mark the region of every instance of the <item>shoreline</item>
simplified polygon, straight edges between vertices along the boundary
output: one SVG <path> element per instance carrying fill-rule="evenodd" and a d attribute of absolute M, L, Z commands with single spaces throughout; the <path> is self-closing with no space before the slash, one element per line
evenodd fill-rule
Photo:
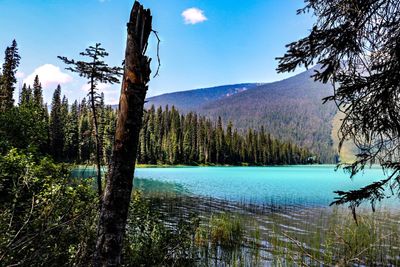
<path fill-rule="evenodd" d="M 175 165 L 161 164 L 135 164 L 135 169 L 158 168 L 185 168 L 208 167 L 230 167 L 235 168 L 244 167 L 255 168 L 278 167 L 331 167 L 336 168 L 339 164 L 329 163 L 322 164 L 304 164 L 282 165 L 245 165 L 247 164 L 239 165 L 230 165 L 226 164 L 226 165 L 211 164 L 189 165 L 179 164 Z M 74 168 L 80 169 L 89 168 L 96 168 L 96 164 L 89 164 L 85 165 L 81 164 L 70 164 Z M 379 169 L 382 167 L 379 165 L 373 165 L 366 168 L 367 169 Z M 101 169 L 105 170 L 109 167 L 103 165 Z M 337 169 L 339 170 L 343 170 L 343 166 Z"/>
<path fill-rule="evenodd" d="M 325 164 L 303 164 L 281 165 L 251 165 L 245 164 L 239 165 L 235 165 L 223 164 L 225 165 L 217 164 L 209 164 L 189 165 L 179 164 L 175 165 L 163 164 L 135 164 L 135 168 L 139 168 L 143 169 L 148 168 L 181 168 L 204 167 L 263 167 L 261 168 L 270 167 L 329 167 L 331 166 L 336 168 L 337 164 L 331 164 L 327 163 Z M 71 165 L 75 168 L 96 168 L 96 164 L 86 164 L 88 165 L 79 164 L 75 165 L 73 164 Z M 107 169 L 107 166 L 102 165 L 102 169 Z M 373 166 L 373 168 L 380 167 L 378 166 Z"/>

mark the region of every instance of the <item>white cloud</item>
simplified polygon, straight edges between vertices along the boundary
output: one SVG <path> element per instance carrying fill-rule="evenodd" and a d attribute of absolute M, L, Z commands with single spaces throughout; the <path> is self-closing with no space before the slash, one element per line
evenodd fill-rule
<path fill-rule="evenodd" d="M 33 73 L 32 73 L 23 80 L 24 83 L 32 85 L 35 77 L 37 74 L 41 83 L 44 88 L 54 85 L 61 84 L 65 84 L 70 82 L 74 79 L 68 74 L 62 72 L 59 67 L 56 66 L 51 64 L 45 64 L 35 69 Z"/>
<path fill-rule="evenodd" d="M 200 9 L 192 7 L 194 8 L 185 9 L 182 13 L 182 16 L 184 19 L 185 24 L 195 24 L 203 22 L 207 20 L 207 18 L 204 14 L 204 11 Z"/>
<path fill-rule="evenodd" d="M 17 71 L 16 76 L 16 78 L 21 79 L 25 77 L 25 74 L 23 72 L 19 71 Z"/>

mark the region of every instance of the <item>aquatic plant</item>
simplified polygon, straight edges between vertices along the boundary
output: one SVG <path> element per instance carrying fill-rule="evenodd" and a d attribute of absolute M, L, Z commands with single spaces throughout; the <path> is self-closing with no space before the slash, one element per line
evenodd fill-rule
<path fill-rule="evenodd" d="M 218 266 L 222 265 L 233 266 L 262 266 L 268 264 L 284 266 L 347 265 L 379 265 L 398 266 L 400 262 L 400 214 L 394 211 L 379 210 L 374 213 L 367 211 L 360 212 L 357 224 L 347 209 L 336 208 L 330 209 L 315 207 L 305 207 L 289 206 L 282 208 L 262 206 L 246 203 L 235 203 L 217 199 L 183 196 L 175 196 L 169 200 L 165 195 L 162 199 L 163 205 L 158 205 L 158 209 L 165 209 L 166 220 L 170 222 L 172 217 L 177 218 L 185 216 L 185 212 L 198 212 L 201 219 L 200 226 L 196 231 L 194 241 L 198 254 L 197 265 Z"/>

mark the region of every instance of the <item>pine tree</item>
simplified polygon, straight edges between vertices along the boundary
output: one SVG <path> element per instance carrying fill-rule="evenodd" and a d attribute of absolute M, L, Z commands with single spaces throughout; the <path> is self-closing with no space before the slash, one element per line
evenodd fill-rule
<path fill-rule="evenodd" d="M 79 128 L 80 148 L 79 155 L 80 153 L 79 160 L 81 162 L 87 162 L 90 160 L 91 146 L 91 134 L 89 118 L 88 118 L 87 114 L 83 113 L 80 117 Z"/>
<path fill-rule="evenodd" d="M 155 123 L 155 135 L 157 138 L 155 150 L 155 154 L 158 161 L 163 162 L 162 146 L 162 142 L 164 134 L 163 121 L 163 113 L 161 105 L 157 110 L 156 114 Z"/>
<path fill-rule="evenodd" d="M 115 129 L 116 125 L 116 114 L 110 106 L 109 105 L 106 109 L 105 117 L 104 138 L 105 139 L 103 149 L 104 156 L 108 166 L 111 162 L 112 149 L 114 138 Z"/>
<path fill-rule="evenodd" d="M 20 95 L 19 106 L 25 106 L 29 104 L 31 100 L 32 96 L 32 91 L 30 87 L 31 86 L 27 87 L 25 83 L 24 83 L 22 88 L 21 91 Z"/>
<path fill-rule="evenodd" d="M 78 102 L 75 100 L 73 104 L 71 106 L 71 110 L 69 114 L 68 113 L 68 118 L 66 126 L 66 138 L 65 142 L 66 146 L 65 150 L 66 152 L 66 157 L 71 161 L 78 161 L 79 157 L 79 125 L 78 106 Z"/>
<path fill-rule="evenodd" d="M 222 127 L 222 121 L 221 117 L 218 117 L 216 132 L 216 162 L 220 164 L 223 164 L 225 159 L 225 142 L 224 131 Z"/>
<path fill-rule="evenodd" d="M 62 116 L 61 90 L 61 86 L 59 84 L 54 92 L 52 102 L 50 117 L 50 140 L 52 155 L 54 159 L 58 161 L 62 160 L 63 156 L 64 140 L 65 140 L 64 133 L 64 128 Z"/>
<path fill-rule="evenodd" d="M 87 62 L 71 60 L 66 57 L 58 56 L 65 64 L 73 66 L 66 69 L 77 73 L 82 77 L 86 78 L 89 80 L 88 84 L 90 85 L 89 92 L 89 98 L 94 128 L 96 147 L 97 178 L 98 193 L 101 200 L 102 191 L 101 174 L 102 142 L 99 133 L 99 127 L 97 109 L 97 102 L 99 95 L 97 91 L 97 87 L 99 83 L 107 83 L 112 84 L 119 83 L 119 78 L 122 74 L 122 67 L 109 67 L 102 59 L 109 55 L 101 45 L 100 43 L 96 43 L 95 46 L 89 46 L 85 51 L 80 53 L 81 56 L 88 57 L 90 61 Z"/>
<path fill-rule="evenodd" d="M 42 121 L 44 126 L 43 128 L 43 132 L 45 137 L 43 141 L 43 146 L 44 146 L 42 150 L 45 154 L 51 154 L 51 150 L 50 145 L 51 144 L 50 139 L 50 117 L 48 109 L 47 103 L 44 103 L 42 111 L 43 111 L 42 116 Z"/>
<path fill-rule="evenodd" d="M 43 106 L 43 99 L 42 86 L 39 80 L 39 79 L 38 75 L 36 75 L 34 80 L 33 87 L 33 99 L 36 106 L 41 107 Z"/>
<path fill-rule="evenodd" d="M 107 117 L 107 111 L 108 113 L 105 103 L 104 94 L 105 93 L 101 92 L 98 99 L 97 112 L 99 120 L 98 121 L 98 133 L 99 137 L 98 139 L 101 145 L 100 146 L 100 160 L 103 165 L 106 161 L 107 163 L 107 158 L 105 152 L 105 140 L 107 132 L 106 133 L 107 123 L 106 121 Z"/>
<path fill-rule="evenodd" d="M 355 209 L 365 201 L 369 201 L 374 209 L 376 202 L 388 197 L 400 195 L 393 192 L 393 188 L 400 188 L 400 158 L 399 154 L 400 140 L 400 107 L 399 102 L 400 88 L 399 84 L 400 76 L 400 22 L 399 18 L 400 10 L 399 0 L 376 0 L 372 1 L 346 0 L 325 1 L 317 0 L 307 0 L 304 8 L 299 10 L 298 14 L 310 12 L 314 15 L 315 19 L 308 36 L 293 42 L 287 45 L 287 51 L 284 56 L 278 58 L 279 62 L 278 72 L 290 72 L 301 66 L 309 67 L 315 64 L 319 64 L 319 70 L 314 73 L 313 78 L 318 81 L 332 84 L 334 88 L 332 96 L 326 97 L 323 101 L 333 101 L 344 115 L 339 132 L 339 152 L 344 141 L 351 140 L 360 151 L 356 156 L 356 160 L 345 167 L 352 177 L 371 164 L 380 164 L 385 172 L 384 177 L 380 177 L 375 181 L 357 190 L 343 191 L 336 191 L 339 195 L 334 204 L 349 204 L 355 217 Z"/>
<path fill-rule="evenodd" d="M 44 153 L 48 152 L 49 126 L 48 111 L 43 102 L 42 87 L 37 74 L 34 79 L 33 88 L 33 93 L 29 85 L 29 89 L 31 96 L 30 100 L 32 112 L 36 115 L 36 127 L 41 135 L 43 140 L 40 144 L 40 150 Z"/>
<path fill-rule="evenodd" d="M 63 127 L 64 142 L 63 147 L 63 160 L 66 160 L 68 147 L 67 146 L 67 139 L 66 141 L 67 133 L 68 118 L 69 112 L 69 106 L 67 97 L 64 95 L 62 99 L 61 106 L 60 115 L 61 113 L 61 119 Z"/>
<path fill-rule="evenodd" d="M 13 107 L 14 102 L 13 95 L 15 89 L 15 85 L 17 81 L 16 76 L 15 77 L 20 61 L 20 57 L 18 53 L 17 42 L 13 39 L 12 45 L 6 48 L 5 53 L 5 57 L 3 65 L 3 72 L 1 77 L 0 88 L 0 111 L 4 111 Z"/>

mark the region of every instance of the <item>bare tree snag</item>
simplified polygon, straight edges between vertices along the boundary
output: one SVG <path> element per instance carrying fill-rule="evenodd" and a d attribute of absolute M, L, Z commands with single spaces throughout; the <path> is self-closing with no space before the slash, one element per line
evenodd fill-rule
<path fill-rule="evenodd" d="M 106 183 L 98 227 L 98 234 L 94 259 L 94 266 L 118 266 L 121 262 L 121 253 L 133 183 L 133 177 L 139 137 L 139 132 L 142 124 L 143 108 L 150 75 L 150 59 L 145 55 L 148 39 L 152 29 L 152 17 L 149 9 L 144 9 L 142 5 L 135 1 L 130 15 L 130 19 L 127 25 L 127 42 L 126 46 L 124 74 L 122 83 L 118 117 L 111 165 Z"/>

